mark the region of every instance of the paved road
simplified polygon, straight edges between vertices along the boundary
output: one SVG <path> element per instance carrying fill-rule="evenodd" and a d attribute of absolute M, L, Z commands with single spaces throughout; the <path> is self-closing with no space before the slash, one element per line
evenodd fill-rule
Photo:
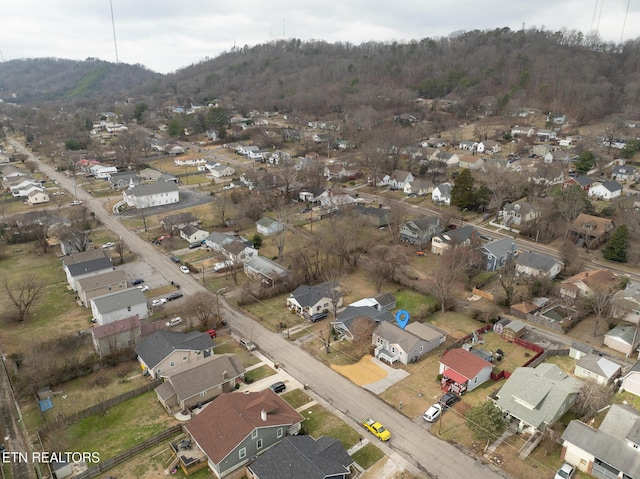
<path fill-rule="evenodd" d="M 427 431 L 421 422 L 413 422 L 366 390 L 355 385 L 279 335 L 268 330 L 254 320 L 229 306 L 227 302 L 220 300 L 224 318 L 235 332 L 256 342 L 264 354 L 282 365 L 288 373 L 304 384 L 308 384 L 313 391 L 353 421 L 353 426 L 360 429 L 356 422 L 367 416 L 373 416 L 389 427 L 393 435 L 390 444 L 379 444 L 387 453 L 394 452 L 399 453 L 422 472 L 423 477 L 443 479 L 466 477 L 481 479 L 509 477 L 501 471 L 496 471 L 446 442 L 438 440 Z M 205 288 L 192 277 L 182 274 L 169 258 L 159 253 L 153 246 L 125 227 L 118 220 L 103 209 L 101 200 L 93 198 L 80 188 L 77 188 L 78 197 L 100 220 L 104 225 L 120 236 L 127 245 L 141 260 L 153 267 L 169 281 L 179 282 L 184 292 L 190 294 Z M 73 192 L 73 181 L 39 160 L 19 143 L 10 139 L 14 146 L 39 164 L 42 172 L 50 177 L 59 181 L 61 186 Z"/>

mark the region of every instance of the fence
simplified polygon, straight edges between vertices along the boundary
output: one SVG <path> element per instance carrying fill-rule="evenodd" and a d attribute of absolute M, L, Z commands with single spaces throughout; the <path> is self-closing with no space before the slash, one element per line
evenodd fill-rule
<path fill-rule="evenodd" d="M 177 434 L 182 431 L 182 426 L 179 424 L 165 430 L 157 435 L 140 443 L 133 447 L 127 450 L 122 452 L 111 458 L 100 462 L 87 470 L 75 476 L 75 479 L 90 479 L 116 466 L 121 463 L 126 461 L 145 450 Z"/>
<path fill-rule="evenodd" d="M 541 315 L 527 314 L 525 319 L 533 323 L 539 324 L 556 332 L 564 334 L 564 330 L 561 323 L 545 317 L 545 316 Z"/>
<path fill-rule="evenodd" d="M 481 297 L 489 300 L 492 301 L 495 299 L 493 294 L 489 292 L 483 291 L 475 287 L 472 289 L 472 293 Z"/>

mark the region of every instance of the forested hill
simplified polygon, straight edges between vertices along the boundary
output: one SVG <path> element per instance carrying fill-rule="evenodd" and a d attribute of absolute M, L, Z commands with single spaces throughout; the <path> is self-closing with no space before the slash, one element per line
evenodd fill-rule
<path fill-rule="evenodd" d="M 640 39 L 629 41 L 622 45 L 600 42 L 596 36 L 565 30 L 557 32 L 535 29 L 516 31 L 505 28 L 488 31 L 462 32 L 445 37 L 402 43 L 367 43 L 359 45 L 318 41 L 282 40 L 252 47 L 239 48 L 166 75 L 155 74 L 139 66 L 120 65 L 94 60 L 79 62 L 51 59 L 0 62 L 0 87 L 4 100 L 10 92 L 17 94 L 16 100 L 88 98 L 126 96 L 154 105 L 162 102 L 185 106 L 194 103 L 207 103 L 216 98 L 239 111 L 280 109 L 302 114 L 303 118 L 332 114 L 380 117 L 376 113 L 406 113 L 417 97 L 451 99 L 452 112 L 463 116 L 473 112 L 503 113 L 523 107 L 566 113 L 582 123 L 616 114 L 640 119 Z"/>
<path fill-rule="evenodd" d="M 20 103 L 30 103 L 48 101 L 62 102 L 89 99 L 121 99 L 136 86 L 158 75 L 139 65 L 118 64 L 92 59 L 80 61 L 51 58 L 13 60 L 0 63 L 0 99 Z"/>
<path fill-rule="evenodd" d="M 462 113 L 484 108 L 498 113 L 502 110 L 526 107 L 565 112 L 582 122 L 637 107 L 640 93 L 640 41 L 636 39 L 619 46 L 573 31 L 554 32 L 534 29 L 516 32 L 506 28 L 489 31 L 473 31 L 436 39 L 427 39 L 406 43 L 368 43 L 355 46 L 347 43 L 305 42 L 298 40 L 279 41 L 250 48 L 239 49 L 189 67 L 163 78 L 159 90 L 175 92 L 181 101 L 203 102 L 212 97 L 227 98 L 233 106 L 270 110 L 275 107 L 320 116 L 332 111 L 344 113 L 365 104 L 375 108 L 396 108 L 398 112 L 406 110 L 407 101 L 418 97 L 455 99 Z"/>

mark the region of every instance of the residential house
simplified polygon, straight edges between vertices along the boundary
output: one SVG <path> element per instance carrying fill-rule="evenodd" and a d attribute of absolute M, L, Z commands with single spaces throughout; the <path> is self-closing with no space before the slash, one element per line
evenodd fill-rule
<path fill-rule="evenodd" d="M 218 140 L 219 138 L 219 131 L 214 129 L 210 129 L 205 132 L 208 140 L 214 142 Z"/>
<path fill-rule="evenodd" d="M 28 171 L 24 169 L 19 168 L 14 165 L 8 164 L 10 165 L 4 165 L 0 166 L 0 177 L 2 178 L 4 187 L 10 186 L 6 182 L 9 178 L 20 177 L 26 177 L 30 176 Z"/>
<path fill-rule="evenodd" d="M 252 279 L 261 281 L 263 285 L 272 286 L 283 282 L 292 277 L 292 272 L 288 269 L 275 262 L 264 257 L 256 255 L 244 262 L 244 271 L 247 276 Z"/>
<path fill-rule="evenodd" d="M 584 382 L 567 374 L 555 364 L 543 363 L 534 368 L 528 367 L 517 367 L 501 388 L 495 394 L 495 405 L 510 417 L 519 420 L 518 431 L 527 431 L 532 433 L 545 431 L 547 427 L 553 426 L 571 407 L 575 402 Z"/>
<path fill-rule="evenodd" d="M 470 225 L 442 233 L 432 238 L 431 247 L 432 253 L 440 255 L 445 251 L 458 246 L 468 246 L 479 239 L 479 233 Z"/>
<path fill-rule="evenodd" d="M 571 177 L 562 184 L 563 189 L 576 185 L 586 192 L 588 192 L 591 187 L 594 183 L 593 179 L 585 175 L 580 175 L 582 176 Z"/>
<path fill-rule="evenodd" d="M 235 175 L 235 169 L 229 165 L 225 165 L 218 163 L 212 163 L 208 162 L 205 166 L 213 177 L 217 178 L 221 178 Z"/>
<path fill-rule="evenodd" d="M 207 403 L 221 394 L 234 391 L 238 381 L 244 378 L 245 368 L 235 354 L 222 354 L 210 356 L 201 360 L 182 365 L 173 370 L 158 374 L 163 380 L 162 384 L 154 389 L 160 402 L 171 416 L 180 411 L 186 411 L 200 404 Z"/>
<path fill-rule="evenodd" d="M 369 207 L 361 205 L 354 205 L 353 211 L 363 216 L 366 220 L 368 224 L 377 228 L 382 228 L 389 225 L 392 221 L 394 217 L 394 213 L 390 209 L 384 208 Z"/>
<path fill-rule="evenodd" d="M 201 243 L 204 239 L 208 237 L 210 233 L 196 226 L 189 224 L 180 229 L 180 237 L 190 243 Z"/>
<path fill-rule="evenodd" d="M 135 315 L 109 323 L 96 326 L 90 329 L 95 350 L 99 357 L 103 358 L 120 351 L 134 348 L 139 342 L 141 335 L 141 322 L 139 317 Z"/>
<path fill-rule="evenodd" d="M 515 138 L 516 137 L 524 136 L 529 137 L 533 136 L 535 133 L 535 127 L 533 126 L 521 126 L 515 125 L 515 126 L 511 128 L 511 136 Z"/>
<path fill-rule="evenodd" d="M 241 263 L 259 254 L 249 241 L 231 234 L 213 232 L 204 239 L 204 244 L 227 258 L 237 264 Z"/>
<path fill-rule="evenodd" d="M 168 374 L 187 364 L 195 363 L 213 355 L 214 341 L 208 334 L 197 331 L 185 333 L 160 329 L 155 331 L 145 338 L 135 349 L 141 368 L 153 378 Z"/>
<path fill-rule="evenodd" d="M 173 204 L 179 202 L 179 194 L 177 184 L 172 181 L 163 182 L 159 180 L 158 183 L 145 184 L 128 189 L 123 192 L 123 200 L 128 206 L 140 209 L 163 205 Z"/>
<path fill-rule="evenodd" d="M 143 168 L 139 173 L 143 178 L 145 180 L 154 181 L 158 181 L 161 176 L 162 176 L 162 172 L 156 169 L 152 168 Z"/>
<path fill-rule="evenodd" d="M 503 268 L 516 258 L 517 246 L 514 239 L 510 238 L 502 238 L 490 242 L 481 247 L 480 252 L 485 255 L 486 270 L 493 272 Z"/>
<path fill-rule="evenodd" d="M 262 235 L 269 236 L 275 234 L 279 232 L 284 231 L 285 227 L 284 223 L 280 221 L 264 215 L 261 219 L 256 222 L 257 232 Z"/>
<path fill-rule="evenodd" d="M 283 440 L 261 455 L 253 462 L 246 467 L 246 476 L 251 479 L 292 479 L 296 478 L 315 479 L 348 479 L 354 461 L 337 439 L 321 435 L 317 440 L 308 435 L 299 435 L 297 436 L 286 436 Z"/>
<path fill-rule="evenodd" d="M 490 379 L 491 373 L 493 369 L 493 364 L 470 352 L 461 348 L 457 348 L 447 351 L 441 358 L 439 364 L 439 373 L 442 377 L 441 382 L 441 389 L 447 392 L 450 391 L 460 394 L 473 390 L 485 382 Z"/>
<path fill-rule="evenodd" d="M 616 378 L 620 376 L 622 366 L 602 356 L 594 354 L 589 354 L 578 360 L 574 368 L 574 375 L 577 377 L 592 380 L 601 385 L 610 385 Z"/>
<path fill-rule="evenodd" d="M 588 192 L 588 197 L 594 197 L 601 200 L 610 200 L 620 196 L 623 190 L 623 186 L 614 180 L 610 181 L 602 182 L 597 182 L 592 185 Z"/>
<path fill-rule="evenodd" d="M 304 417 L 273 391 L 268 388 L 259 392 L 249 392 L 244 394 L 226 393 L 217 397 L 185 426 L 185 430 L 191 437 L 196 447 L 206 455 L 208 466 L 216 477 L 221 478 L 238 469 L 272 446 L 283 440 L 286 435 L 298 435 Z"/>
<path fill-rule="evenodd" d="M 574 300 L 592 295 L 597 290 L 603 288 L 617 288 L 620 281 L 616 274 L 607 269 L 599 269 L 597 270 L 587 271 L 581 272 L 563 281 L 560 288 L 560 297 L 566 300 Z"/>
<path fill-rule="evenodd" d="M 440 218 L 436 216 L 430 216 L 408 221 L 401 225 L 400 230 L 400 239 L 414 245 L 423 245 L 431 242 L 432 238 L 436 235 L 442 233 L 442 226 L 440 223 Z"/>
<path fill-rule="evenodd" d="M 375 348 L 374 357 L 390 364 L 398 361 L 404 364 L 415 363 L 424 355 L 441 345 L 446 339 L 445 332 L 427 323 L 414 322 L 410 323 L 403 329 L 393 322 L 382 321 L 372 333 L 372 344 Z"/>
<path fill-rule="evenodd" d="M 479 156 L 473 155 L 462 155 L 459 159 L 458 167 L 464 169 L 468 169 L 473 171 L 480 170 L 484 167 L 486 163 L 485 159 Z"/>
<path fill-rule="evenodd" d="M 105 250 L 89 250 L 69 255 L 62 258 L 63 268 L 66 274 L 67 281 L 74 291 L 77 291 L 76 281 L 90 276 L 94 276 L 114 270 L 111 258 Z"/>
<path fill-rule="evenodd" d="M 549 161 L 547 156 L 545 155 L 544 159 L 545 163 L 567 164 L 571 161 L 572 156 L 570 154 L 567 150 L 554 150 L 546 154 L 551 155 L 551 159 Z"/>
<path fill-rule="evenodd" d="M 502 149 L 501 150 L 501 145 L 497 142 L 493 140 L 485 140 L 477 143 L 476 149 L 479 154 L 491 154 L 491 155 L 499 153 Z"/>
<path fill-rule="evenodd" d="M 99 325 L 107 324 L 129 317 L 137 315 L 140 319 L 144 319 L 148 317 L 147 301 L 143 292 L 137 288 L 129 288 L 90 299 L 90 303 L 93 317 Z"/>
<path fill-rule="evenodd" d="M 441 151 L 435 155 L 434 160 L 446 164 L 447 168 L 453 168 L 459 165 L 460 158 L 459 154 Z"/>
<path fill-rule="evenodd" d="M 511 203 L 506 203 L 501 211 L 502 223 L 508 226 L 514 225 L 519 226 L 535 220 L 540 216 L 541 212 L 540 208 L 537 207 L 530 203 L 527 198 L 523 198 Z"/>
<path fill-rule="evenodd" d="M 179 145 L 173 145 L 168 147 L 168 150 L 165 146 L 165 148 L 167 152 L 170 156 L 175 156 L 183 154 L 186 152 L 185 148 Z"/>
<path fill-rule="evenodd" d="M 304 285 L 300 286 L 293 291 L 287 299 L 286 304 L 287 309 L 294 311 L 301 316 L 307 318 L 317 313 L 328 312 L 333 308 L 335 302 L 336 307 L 342 307 L 342 296 L 339 286 L 336 282 L 329 281 L 314 286 Z"/>
<path fill-rule="evenodd" d="M 27 200 L 29 204 L 34 205 L 39 204 L 46 203 L 50 201 L 50 197 L 48 193 L 38 188 L 34 188 L 34 189 L 30 191 L 27 195 Z"/>
<path fill-rule="evenodd" d="M 640 361 L 636 361 L 630 369 L 622 376 L 621 387 L 621 391 L 627 391 L 637 396 L 640 396 Z"/>
<path fill-rule="evenodd" d="M 93 164 L 89 169 L 91 174 L 92 174 L 98 179 L 109 179 L 110 175 L 118 172 L 117 167 L 99 164 Z"/>
<path fill-rule="evenodd" d="M 553 151 L 553 147 L 551 145 L 547 144 L 538 144 L 533 146 L 532 150 L 532 154 L 537 156 L 538 157 L 546 159 L 547 154 Z M 552 161 L 552 157 L 549 158 L 551 158 L 550 163 Z"/>
<path fill-rule="evenodd" d="M 316 201 L 317 199 L 323 207 L 328 208 L 335 208 L 339 209 L 357 204 L 358 200 L 351 196 L 347 194 L 336 194 L 331 190 L 326 190 L 316 197 Z"/>
<path fill-rule="evenodd" d="M 460 141 L 458 146 L 458 150 L 459 149 L 467 151 L 473 151 L 477 150 L 478 142 L 472 141 Z"/>
<path fill-rule="evenodd" d="M 21 176 L 13 178 L 15 177 L 8 178 L 5 182 L 8 186 L 8 188 L 13 197 L 16 198 L 27 197 L 30 192 L 35 191 L 43 191 L 42 184 L 29 176 Z"/>
<path fill-rule="evenodd" d="M 639 172 L 635 167 L 628 165 L 617 165 L 612 168 L 611 176 L 612 180 L 622 181 L 629 182 L 635 182 L 640 176 Z"/>
<path fill-rule="evenodd" d="M 350 169 L 341 164 L 336 163 L 334 164 L 330 164 L 325 166 L 324 171 L 324 176 L 330 181 L 334 180 L 339 181 L 345 179 L 355 179 L 357 174 L 357 170 Z"/>
<path fill-rule="evenodd" d="M 123 290 L 128 288 L 127 277 L 123 271 L 119 270 L 113 270 L 102 274 L 90 276 L 76 281 L 76 292 L 79 299 L 86 308 L 90 307 L 90 299 L 113 292 Z"/>
<path fill-rule="evenodd" d="M 637 333 L 635 325 L 617 325 L 604 335 L 604 345 L 614 350 L 622 353 L 629 357 L 635 352 L 640 342 L 640 337 Z"/>
<path fill-rule="evenodd" d="M 388 182 L 390 190 L 404 190 L 405 185 L 414 181 L 415 179 L 411 172 L 407 171 L 398 170 L 394 170 L 392 174 L 389 177 Z"/>
<path fill-rule="evenodd" d="M 553 280 L 562 270 L 564 264 L 553 257 L 545 254 L 535 253 L 530 251 L 526 251 L 518 255 L 515 267 L 517 274 L 527 277 L 546 277 Z"/>
<path fill-rule="evenodd" d="M 199 222 L 198 218 L 194 216 L 192 212 L 185 212 L 169 215 L 161 219 L 160 224 L 164 230 L 171 231 L 175 230 L 179 230 L 183 228 L 188 225 L 198 226 Z"/>
<path fill-rule="evenodd" d="M 350 306 L 358 307 L 359 306 L 369 306 L 374 308 L 379 311 L 390 311 L 396 308 L 397 300 L 392 294 L 387 292 L 377 294 L 375 297 L 364 298 L 354 302 L 349 305 Z"/>
<path fill-rule="evenodd" d="M 623 290 L 619 291 L 613 296 L 611 304 L 612 306 L 612 313 L 615 318 L 623 320 L 630 323 L 637 324 L 640 322 L 640 282 L 629 282 Z"/>
<path fill-rule="evenodd" d="M 444 183 L 435 187 L 432 193 L 432 201 L 437 205 L 443 204 L 448 206 L 451 202 L 451 195 L 452 185 L 449 183 Z"/>
<path fill-rule="evenodd" d="M 422 179 L 418 178 L 411 182 L 405 184 L 404 189 L 404 193 L 408 195 L 421 196 L 425 196 L 433 193 L 435 186 L 432 182 Z"/>
<path fill-rule="evenodd" d="M 613 404 L 607 412 L 605 417 L 597 429 L 578 420 L 571 420 L 561 437 L 563 448 L 560 456 L 567 462 L 575 466 L 580 470 L 592 476 L 600 478 L 625 478 L 640 477 L 640 462 L 638 455 L 640 444 L 638 433 L 640 429 L 640 413 L 631 406 L 617 404 Z"/>
<path fill-rule="evenodd" d="M 613 220 L 581 213 L 569 227 L 569 238 L 580 246 L 584 246 L 588 248 L 594 248 L 602 244 L 607 241 L 611 233 L 615 228 Z"/>
<path fill-rule="evenodd" d="M 338 336 L 351 340 L 355 339 L 359 335 L 360 331 L 354 331 L 354 324 L 357 330 L 362 327 L 358 324 L 363 320 L 368 322 L 372 327 L 376 324 L 383 322 L 395 322 L 394 316 L 387 310 L 380 310 L 371 305 L 361 305 L 357 306 L 353 304 L 348 306 L 338 314 L 335 320 L 331 324 Z"/>
<path fill-rule="evenodd" d="M 549 129 L 538 129 L 535 134 L 537 141 L 544 142 L 548 142 L 557 138 L 557 133 L 555 130 Z"/>
<path fill-rule="evenodd" d="M 123 172 L 113 173 L 109 175 L 109 185 L 111 189 L 116 189 L 120 190 L 133 187 L 138 186 L 142 184 L 142 177 L 135 172 L 127 171 Z"/>

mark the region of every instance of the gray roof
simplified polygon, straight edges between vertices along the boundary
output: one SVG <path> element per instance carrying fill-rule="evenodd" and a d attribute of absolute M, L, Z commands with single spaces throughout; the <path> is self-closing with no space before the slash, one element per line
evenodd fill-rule
<path fill-rule="evenodd" d="M 605 337 L 614 337 L 618 338 L 631 346 L 633 342 L 635 334 L 635 326 L 629 325 L 618 325 L 605 334 Z"/>
<path fill-rule="evenodd" d="M 123 271 L 118 270 L 114 270 L 105 273 L 84 278 L 77 281 L 77 285 L 85 292 L 113 284 L 122 282 L 127 280 L 127 277 Z"/>
<path fill-rule="evenodd" d="M 553 364 L 543 363 L 535 368 L 525 367 L 518 367 L 497 393 L 498 398 L 496 405 L 513 416 L 540 430 L 544 430 L 546 424 L 550 425 L 553 418 L 566 403 L 569 396 L 576 395 L 582 385 L 581 381 L 566 374 L 557 366 Z"/>
<path fill-rule="evenodd" d="M 429 216 L 413 220 L 411 220 L 404 223 L 408 229 L 417 233 L 425 232 L 434 226 L 439 227 L 440 223 L 440 218 L 436 216 Z M 443 229 L 439 228 L 439 231 Z"/>
<path fill-rule="evenodd" d="M 363 317 L 375 322 L 380 322 L 384 321 L 391 322 L 395 321 L 393 314 L 387 311 L 379 311 L 375 308 L 370 306 L 348 306 L 338 314 L 335 322 L 343 323 L 346 328 L 349 329 L 350 325 L 356 318 Z"/>
<path fill-rule="evenodd" d="M 453 230 L 448 231 L 437 236 L 447 243 L 454 245 L 461 244 L 473 237 L 477 236 L 477 231 L 471 225 Z"/>
<path fill-rule="evenodd" d="M 514 253 L 517 249 L 517 247 L 514 239 L 510 238 L 503 238 L 501 239 L 495 240 L 488 243 L 483 246 L 484 250 L 493 256 L 497 258 L 501 258 L 508 255 L 510 253 Z"/>
<path fill-rule="evenodd" d="M 105 250 L 101 249 L 91 249 L 85 251 L 71 254 L 63 257 L 62 259 L 63 265 L 68 266 L 68 265 L 80 263 L 99 258 L 109 257 L 109 254 Z"/>
<path fill-rule="evenodd" d="M 439 189 L 440 196 L 445 196 L 443 197 L 451 196 L 452 185 L 449 183 L 444 183 L 437 186 L 438 191 Z"/>
<path fill-rule="evenodd" d="M 405 352 L 411 351 L 423 338 L 420 337 L 406 330 L 401 328 L 395 324 L 390 322 L 381 322 L 376 328 L 374 332 L 377 335 L 392 344 L 396 344 Z"/>
<path fill-rule="evenodd" d="M 593 180 L 589 177 L 585 175 L 584 175 L 576 177 L 572 179 L 581 186 L 587 186 L 592 184 Z"/>
<path fill-rule="evenodd" d="M 254 474 L 261 479 L 323 479 L 328 477 L 337 478 L 347 477 L 349 473 L 349 467 L 354 461 L 348 454 L 339 441 L 334 438 L 323 436 L 317 439 L 307 435 L 298 435 L 294 436 L 287 436 L 279 443 L 258 457 L 248 468 Z"/>
<path fill-rule="evenodd" d="M 246 267 L 251 269 L 263 275 L 272 279 L 278 277 L 288 276 L 292 272 L 281 265 L 262 256 L 253 256 L 244 263 Z"/>
<path fill-rule="evenodd" d="M 170 373 L 168 379 L 164 384 L 170 383 L 172 391 L 177 395 L 179 401 L 187 399 L 196 395 L 203 391 L 229 381 L 230 379 L 243 376 L 245 372 L 245 368 L 235 354 L 223 354 L 221 355 L 214 355 L 196 362 L 185 365 L 177 370 Z M 209 343 L 209 348 L 213 345 Z"/>
<path fill-rule="evenodd" d="M 293 291 L 290 295 L 291 298 L 296 300 L 300 306 L 304 308 L 306 307 L 315 305 L 319 301 L 324 298 L 330 298 L 332 289 L 338 286 L 336 282 L 325 282 L 314 286 L 304 285 L 300 286 Z"/>
<path fill-rule="evenodd" d="M 71 276 L 74 277 L 81 275 L 103 270 L 109 269 L 113 269 L 111 258 L 103 257 L 83 262 L 67 265 L 67 268 Z"/>
<path fill-rule="evenodd" d="M 137 288 L 129 288 L 124 290 L 119 291 L 96 297 L 91 299 L 100 313 L 103 314 L 142 304 L 146 304 L 146 298 L 143 292 Z"/>
<path fill-rule="evenodd" d="M 593 348 L 587 345 L 585 345 L 581 343 L 576 342 L 572 342 L 571 347 L 571 348 L 584 353 L 590 354 L 593 352 Z"/>
<path fill-rule="evenodd" d="M 190 236 L 195 233 L 199 231 L 205 231 L 200 228 L 191 224 L 187 224 L 186 226 L 181 229 L 181 232 L 188 236 Z"/>
<path fill-rule="evenodd" d="M 234 235 L 214 231 L 208 235 L 204 240 L 210 242 L 213 244 L 222 245 L 226 244 L 231 243 L 236 239 Z"/>
<path fill-rule="evenodd" d="M 392 294 L 387 292 L 383 292 L 376 295 L 374 298 L 378 303 L 381 307 L 392 305 L 396 303 L 397 301 L 394 295 Z"/>
<path fill-rule="evenodd" d="M 544 272 L 549 272 L 559 261 L 548 255 L 536 253 L 529 251 L 527 251 L 520 254 L 516 260 L 517 265 L 525 266 L 531 268 Z"/>
<path fill-rule="evenodd" d="M 176 183 L 169 181 L 165 181 L 167 182 L 162 182 L 146 184 L 135 186 L 126 191 L 127 194 L 131 196 L 138 196 L 136 197 L 153 195 L 163 193 L 168 193 L 178 191 L 178 187 Z"/>
<path fill-rule="evenodd" d="M 630 407 L 617 404 L 613 404 L 603 421 L 599 429 L 595 429 L 578 420 L 572 420 L 562 435 L 564 441 L 577 447 L 625 473 L 630 477 L 640 477 L 640 457 L 637 450 L 629 445 L 628 440 L 634 444 L 639 444 L 638 433 L 640 422 L 640 413 Z"/>
<path fill-rule="evenodd" d="M 577 363 L 576 366 L 583 368 L 605 378 L 610 379 L 614 377 L 621 369 L 620 365 L 606 358 L 593 354 L 588 354 L 580 359 Z"/>
<path fill-rule="evenodd" d="M 212 348 L 214 344 L 212 339 L 208 334 L 197 331 L 193 331 L 186 333 L 162 330 L 157 330 L 150 335 L 135 348 L 135 351 L 148 367 L 152 369 L 174 351 L 179 350 L 202 351 Z"/>
<path fill-rule="evenodd" d="M 615 192 L 623 189 L 622 185 L 620 184 L 616 181 L 607 181 L 602 184 L 605 188 L 611 192 Z"/>
<path fill-rule="evenodd" d="M 440 341 L 440 339 L 446 336 L 446 332 L 428 323 L 422 323 L 418 321 L 414 321 L 409 323 L 405 328 L 405 330 L 415 335 L 416 336 L 429 342 L 436 340 Z"/>
<path fill-rule="evenodd" d="M 266 228 L 268 228 L 275 224 L 281 224 L 278 220 L 271 218 L 267 216 L 263 216 L 261 219 L 256 222 L 256 224 L 262 226 Z"/>

